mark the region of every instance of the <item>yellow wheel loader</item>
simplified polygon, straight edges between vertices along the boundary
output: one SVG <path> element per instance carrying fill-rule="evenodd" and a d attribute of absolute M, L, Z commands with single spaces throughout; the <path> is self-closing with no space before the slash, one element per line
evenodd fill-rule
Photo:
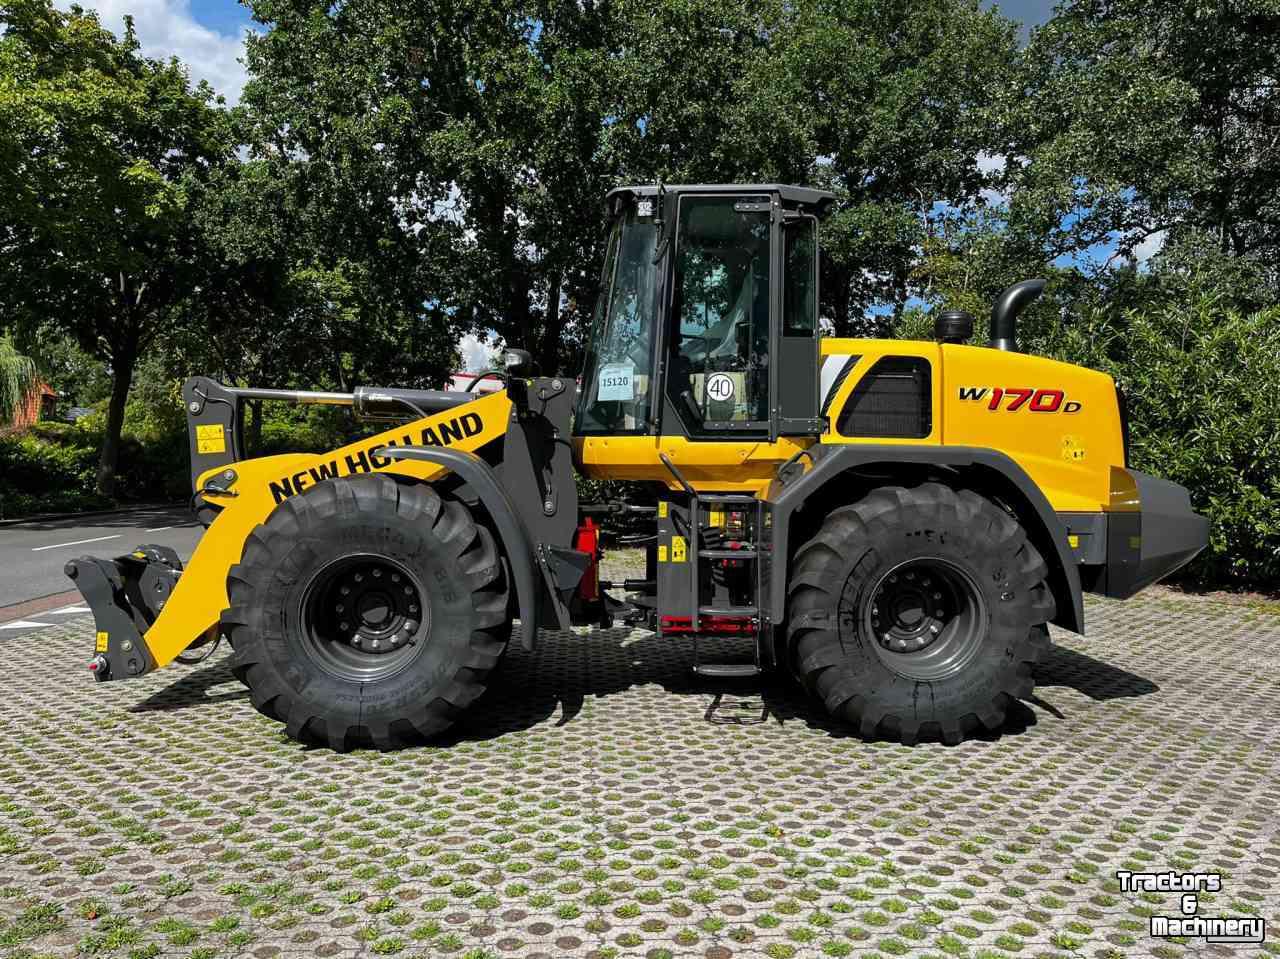
<path fill-rule="evenodd" d="M 782 666 L 836 716 L 867 737 L 954 742 L 1001 725 L 1011 701 L 1032 694 L 1033 666 L 1048 645 L 1048 623 L 1082 633 L 1084 590 L 1125 598 L 1185 564 L 1206 545 L 1208 529 L 1181 487 L 1128 468 L 1124 399 L 1105 374 L 1017 352 L 1015 320 L 1044 282 L 1019 282 L 995 302 L 988 345 L 970 345 L 972 316 L 942 313 L 933 342 L 822 337 L 818 312 L 818 226 L 833 197 L 825 191 L 781 185 L 691 185 L 616 189 L 606 198 L 611 224 L 598 302 L 582 378 L 534 375 L 527 353 L 507 353 L 503 389 L 489 394 L 365 387 L 348 394 L 233 388 L 199 376 L 185 383 L 195 512 L 208 529 L 185 570 L 171 551 L 145 546 L 115 560 L 80 558 L 67 566 L 96 619 L 95 678 L 126 679 L 201 657 L 224 636 L 256 708 L 286 724 L 289 736 L 334 747 L 392 747 L 441 733 L 482 693 L 519 618 L 522 646 L 533 649 L 540 626 L 626 622 L 692 645 L 693 668 L 704 676 L 740 676 Z M 391 428 L 328 453 L 243 458 L 242 407 L 259 400 L 347 405 Z M 644 578 L 602 581 L 596 516 L 624 511 L 651 525 Z M 574 473 L 649 484 L 645 503 L 578 504 Z M 742 643 L 740 663 L 704 662 L 708 636 Z"/>

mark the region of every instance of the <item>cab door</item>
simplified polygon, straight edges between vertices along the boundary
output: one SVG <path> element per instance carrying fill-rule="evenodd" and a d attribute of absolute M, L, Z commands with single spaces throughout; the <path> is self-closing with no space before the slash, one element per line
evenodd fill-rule
<path fill-rule="evenodd" d="M 684 194 L 679 197 L 672 254 L 670 307 L 665 332 L 663 433 L 701 440 L 751 438 L 772 441 L 780 435 L 817 434 L 816 221 L 811 217 L 784 212 L 776 194 Z"/>
<path fill-rule="evenodd" d="M 740 435 L 767 435 L 769 431 L 770 365 L 770 323 L 772 276 L 772 227 L 769 196 L 683 194 L 679 196 L 666 341 L 664 434 L 709 439 Z"/>

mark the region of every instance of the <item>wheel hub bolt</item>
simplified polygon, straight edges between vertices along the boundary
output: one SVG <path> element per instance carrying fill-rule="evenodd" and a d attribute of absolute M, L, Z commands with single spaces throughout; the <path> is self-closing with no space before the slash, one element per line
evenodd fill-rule
<path fill-rule="evenodd" d="M 376 639 L 371 642 L 372 648 L 376 649 L 380 648 L 380 642 Z"/>
<path fill-rule="evenodd" d="M 392 581 L 396 583 L 400 582 L 400 578 L 399 574 L 393 573 L 391 577 Z"/>
<path fill-rule="evenodd" d="M 340 623 L 340 630 L 344 632 L 349 631 L 350 627 L 349 623 L 345 621 Z"/>
<path fill-rule="evenodd" d="M 350 592 L 350 587 L 344 584 L 340 589 L 340 593 L 343 595 L 348 595 Z"/>
<path fill-rule="evenodd" d="M 363 581 L 363 574 L 357 573 L 354 577 L 355 582 L 359 583 Z"/>
<path fill-rule="evenodd" d="M 382 573 L 380 569 L 375 568 L 372 572 L 372 575 L 376 578 L 381 577 Z"/>
<path fill-rule="evenodd" d="M 415 604 L 410 604 L 408 608 L 410 613 L 414 613 L 418 612 L 418 606 Z"/>
<path fill-rule="evenodd" d="M 344 612 L 345 608 L 343 604 L 340 603 L 336 605 L 336 612 L 340 613 Z"/>

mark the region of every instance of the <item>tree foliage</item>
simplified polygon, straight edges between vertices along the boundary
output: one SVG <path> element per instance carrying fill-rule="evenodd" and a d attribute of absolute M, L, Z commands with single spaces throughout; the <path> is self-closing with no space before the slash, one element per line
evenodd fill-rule
<path fill-rule="evenodd" d="M 1209 4 L 1186 0 L 1071 0 L 1034 36 L 1024 58 L 1025 87 L 1010 87 L 1009 181 L 1017 186 L 1010 210 L 1010 230 L 1054 256 L 1102 242 L 1114 243 L 1120 255 L 1133 257 L 1144 242 L 1163 237 L 1212 236 L 1221 252 L 1270 263 L 1273 298 L 1280 289 L 1274 264 L 1280 251 L 1280 66 L 1275 37 L 1280 34 L 1280 9 L 1273 0 L 1244 0 Z"/>
<path fill-rule="evenodd" d="M 141 57 L 130 23 L 120 40 L 100 26 L 95 15 L 76 7 L 64 14 L 45 0 L 4 0 L 0 16 L 0 182 L 0 303 L 11 323 L 31 328 L 55 316 L 83 345 L 110 366 L 114 383 L 98 477 L 99 490 L 111 494 L 126 399 L 137 359 L 170 324 L 177 309 L 193 299 L 211 299 L 206 251 L 189 215 L 209 171 L 234 155 L 226 118 L 206 83 L 192 88 L 185 68 L 176 61 L 162 62 Z"/>
<path fill-rule="evenodd" d="M 3 334 L 0 338 L 0 427 L 12 421 L 30 396 L 38 381 L 37 373 L 34 361 L 29 357 L 18 352 L 11 337 Z"/>

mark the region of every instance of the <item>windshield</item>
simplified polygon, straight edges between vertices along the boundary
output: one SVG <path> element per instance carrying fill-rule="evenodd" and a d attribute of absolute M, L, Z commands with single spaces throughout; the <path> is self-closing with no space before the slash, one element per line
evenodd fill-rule
<path fill-rule="evenodd" d="M 607 247 L 600 295 L 597 305 L 583 373 L 575 433 L 613 433 L 646 432 L 651 415 L 651 352 L 656 312 L 656 227 L 653 216 L 638 216 L 635 205 L 614 224 Z M 643 212 L 652 212 L 652 202 L 640 205 Z"/>

